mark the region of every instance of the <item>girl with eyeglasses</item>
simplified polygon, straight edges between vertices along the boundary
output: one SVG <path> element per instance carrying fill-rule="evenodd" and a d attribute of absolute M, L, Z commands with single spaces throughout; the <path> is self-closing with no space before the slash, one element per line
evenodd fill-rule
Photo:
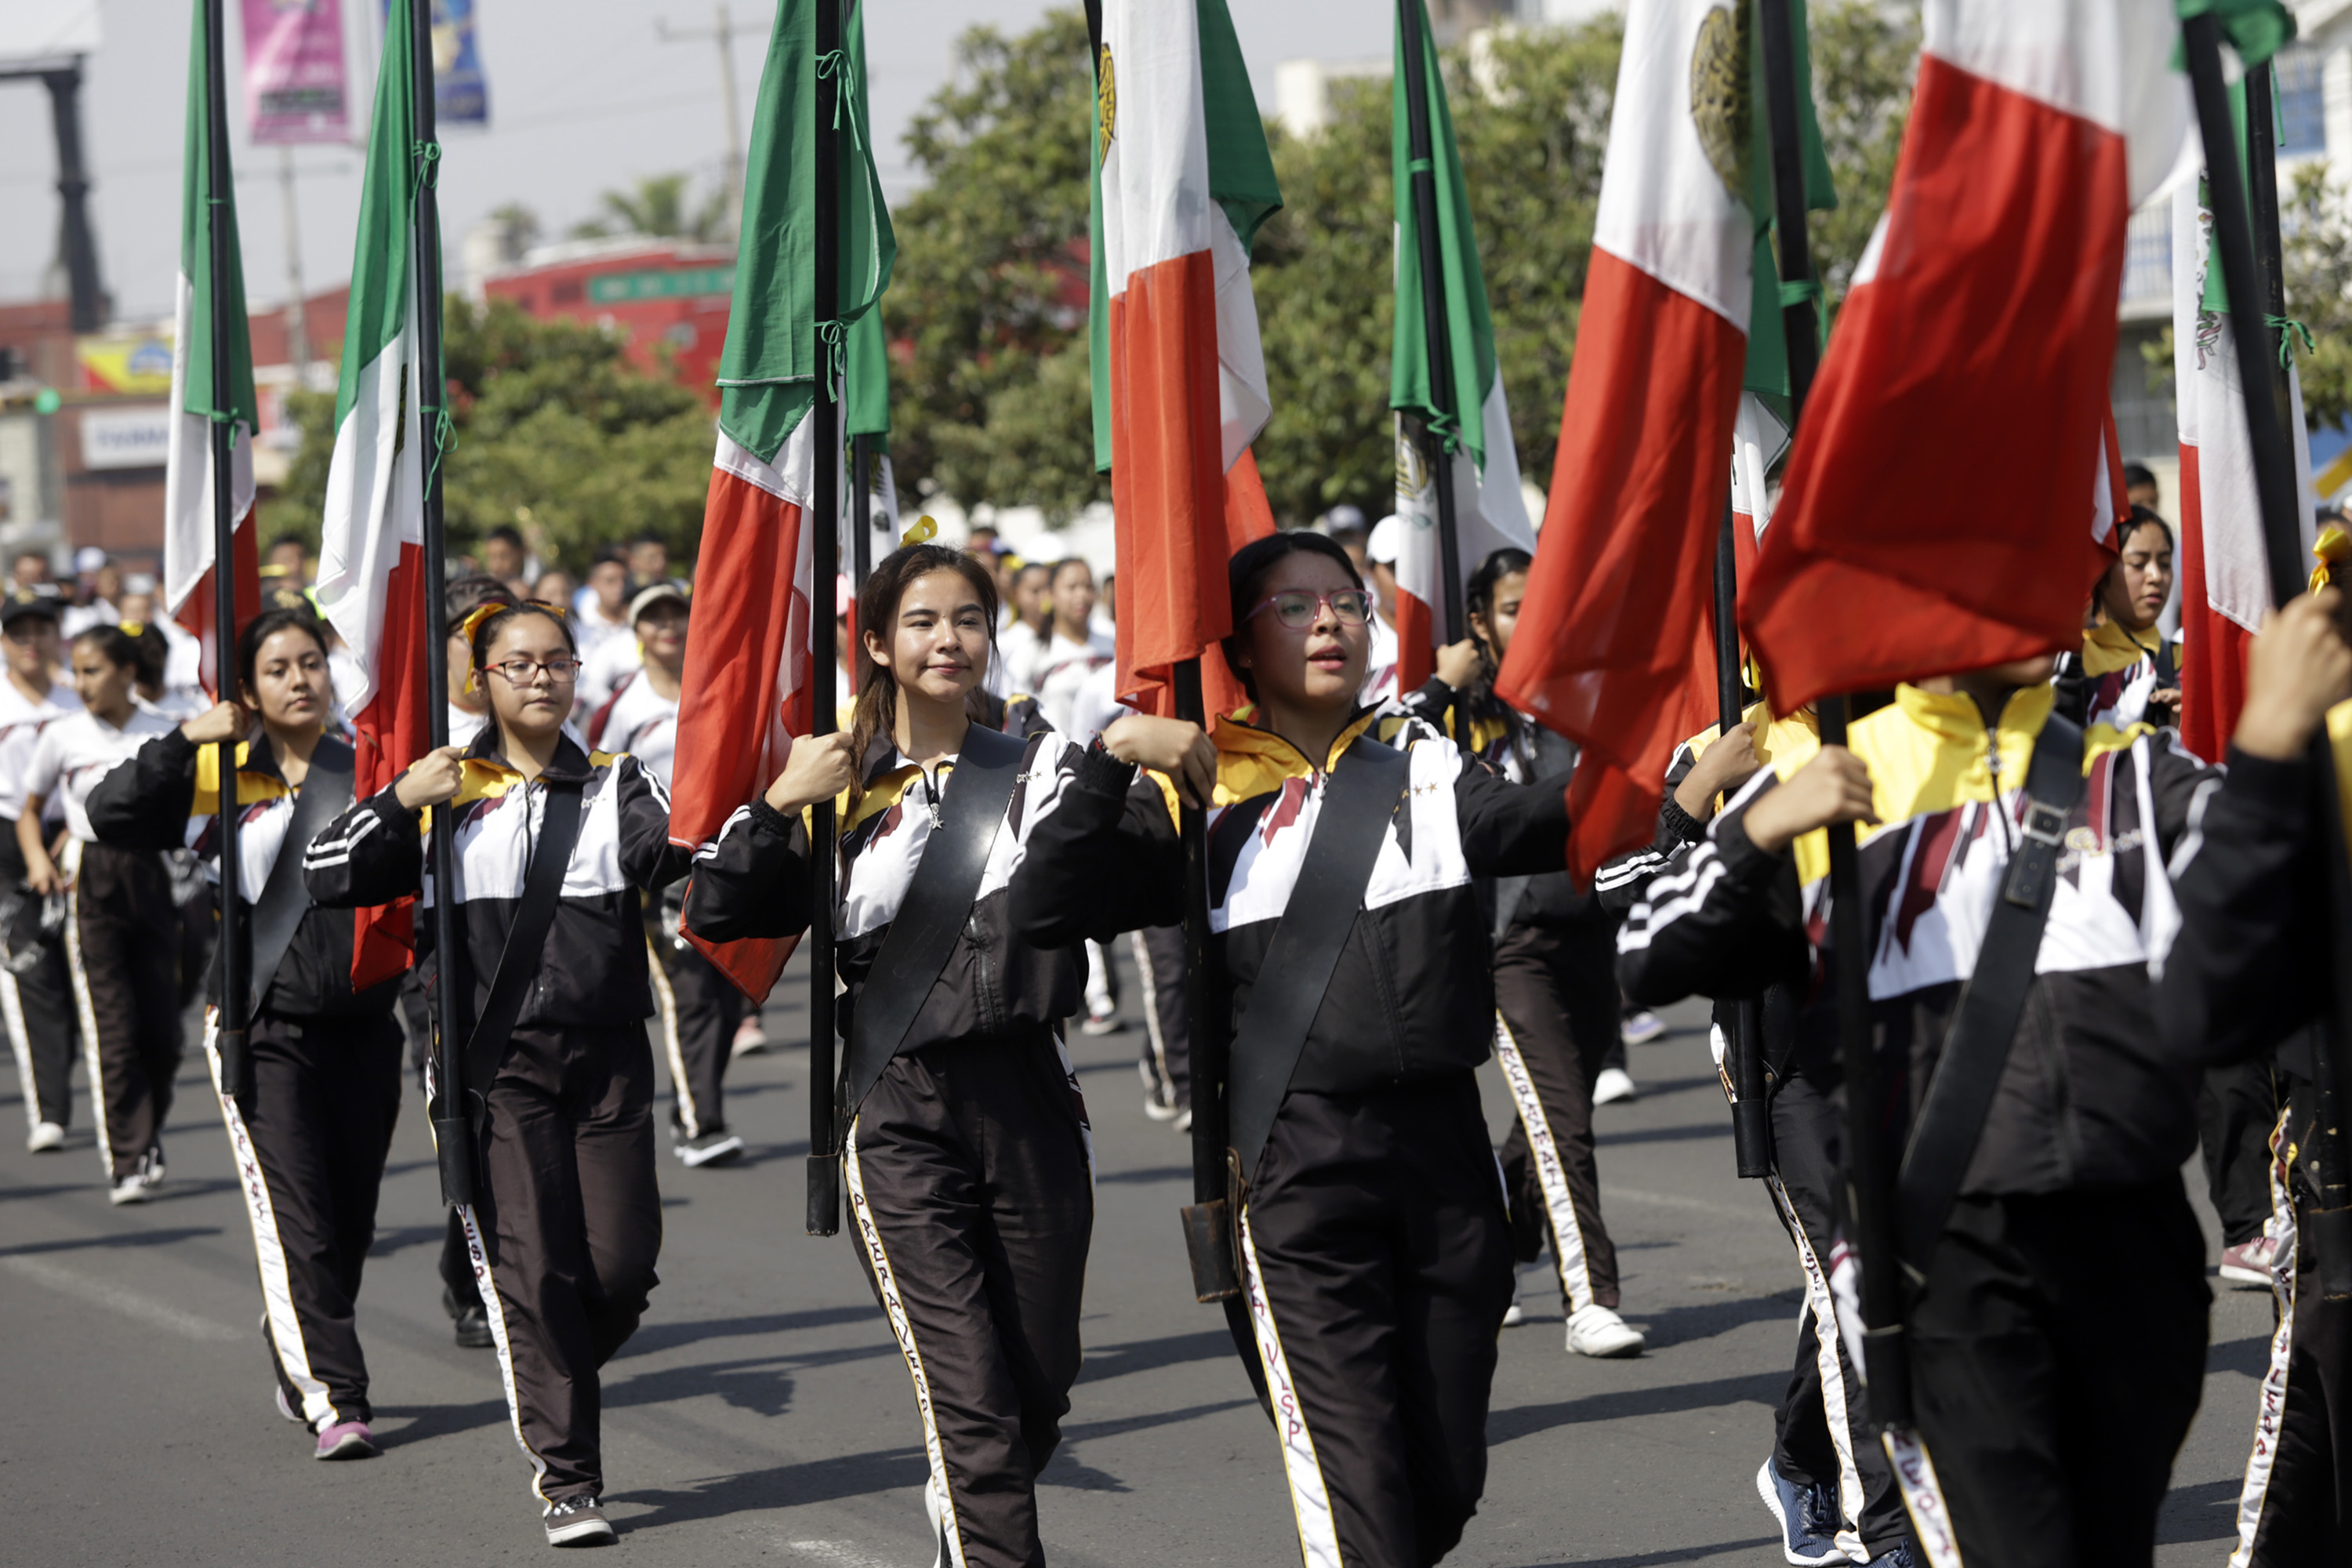
<path fill-rule="evenodd" d="M 1013 928 L 1029 943 L 1059 948 L 1137 923 L 1118 904 L 1149 893 L 1148 924 L 1180 918 L 1183 871 L 1174 813 L 1205 799 L 1212 965 L 1235 1041 L 1230 1085 L 1279 1071 L 1286 1051 L 1251 1058 L 1251 1010 L 1297 979 L 1267 967 L 1321 831 L 1370 836 L 1372 865 L 1356 904 L 1261 1147 L 1233 1152 L 1251 1171 L 1239 1208 L 1237 1247 L 1258 1367 L 1278 1409 L 1284 1468 L 1307 1563 L 1434 1563 L 1457 1542 L 1484 1488 L 1487 1408 L 1499 1330 L 1513 1293 L 1510 1234 L 1474 1073 L 1490 1051 L 1496 1010 L 1490 945 L 1474 878 L 1551 871 L 1565 863 L 1564 774 L 1517 785 L 1418 720 L 1359 703 L 1370 638 L 1370 599 L 1348 556 L 1328 538 L 1297 531 L 1254 541 L 1229 565 L 1234 626 L 1223 653 L 1252 698 L 1205 737 L 1192 724 L 1139 715 L 1119 719 L 1091 747 L 1055 811 L 1034 829 L 1013 884 Z M 1126 808 L 1139 763 L 1164 784 L 1147 814 Z M 1398 779 L 1369 794 L 1344 783 L 1352 768 Z"/>
<path fill-rule="evenodd" d="M 653 1014 L 640 898 L 684 874 L 688 855 L 669 843 L 667 795 L 635 758 L 585 752 L 564 732 L 580 662 L 566 618 L 551 605 L 488 604 L 465 626 L 475 679 L 487 699 L 484 727 L 471 744 L 430 752 L 390 786 L 349 811 L 310 845 L 304 865 L 312 897 L 329 907 L 378 905 L 423 892 L 416 925 L 421 949 L 431 945 L 431 903 L 442 891 L 426 882 L 425 847 L 431 810 L 454 810 L 461 970 L 478 1018 L 488 1009 L 512 929 L 533 917 L 523 898 L 542 836 L 578 792 L 576 832 L 542 943 L 516 957 L 529 981 L 509 1037 L 467 1053 L 484 1079 L 446 1089 L 476 1126 L 477 1203 L 461 1209 L 478 1288 L 502 1366 L 517 1438 L 530 1461 L 551 1545 L 595 1544 L 614 1537 L 603 1513 L 598 1369 L 634 1333 L 654 1284 L 662 1226 L 655 1173 L 654 1079 L 646 1019 Z M 449 976 L 443 955 L 435 954 L 435 986 Z"/>
<path fill-rule="evenodd" d="M 287 841 L 299 828 L 315 834 L 351 802 L 353 749 L 325 731 L 332 700 L 324 631 L 306 609 L 273 608 L 249 621 L 237 641 L 240 700 L 225 701 L 152 739 L 90 791 L 86 810 L 99 841 L 131 851 L 183 848 L 217 865 L 218 742 L 252 736 L 237 748 L 239 887 L 256 948 L 249 1017 L 247 1088 L 218 1101 L 247 1198 L 279 1413 L 314 1433 L 313 1458 L 327 1461 L 373 1456 L 368 1371 L 352 1317 L 400 1100 L 401 1035 L 393 1016 L 397 982 L 352 990 L 353 916 L 313 908 L 299 876 L 303 845 Z M 217 1090 L 218 967 L 215 965 L 205 1048 Z"/>

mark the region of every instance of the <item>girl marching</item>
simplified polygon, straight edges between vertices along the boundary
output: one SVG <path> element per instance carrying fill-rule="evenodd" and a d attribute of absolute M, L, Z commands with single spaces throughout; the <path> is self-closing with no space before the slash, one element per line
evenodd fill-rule
<path fill-rule="evenodd" d="M 115 1205 L 145 1202 L 164 1179 L 160 1134 L 173 1096 L 173 1077 L 184 1048 L 178 993 L 182 929 L 170 876 L 161 853 L 97 842 L 86 807 L 90 792 L 107 773 L 173 724 L 135 698 L 138 650 L 131 637 L 109 624 L 86 630 L 71 640 L 71 669 L 85 710 L 48 725 L 36 746 L 16 829 L 27 889 L 42 897 L 67 891 L 67 962 L 93 1093 L 98 1101 L 97 1137 Z M 66 819 L 62 864 L 53 858 L 41 829 L 43 808 L 52 797 L 62 797 Z"/>
<path fill-rule="evenodd" d="M 465 941 L 457 954 L 435 954 L 436 985 L 458 970 L 480 1025 L 467 1045 L 466 1082 L 449 1087 L 476 1127 L 477 1202 L 459 1210 L 504 1376 L 517 1439 L 530 1461 L 551 1545 L 600 1544 L 614 1537 L 603 1511 L 598 1370 L 634 1332 L 654 1286 L 662 1225 L 654 1170 L 653 1073 L 645 1019 L 652 1014 L 639 895 L 681 875 L 686 857 L 667 842 L 667 796 L 633 758 L 586 752 L 563 732 L 580 664 L 567 621 L 551 605 L 487 604 L 464 626 L 476 681 L 488 689 L 486 724 L 471 744 L 428 752 L 391 786 L 353 807 L 309 847 L 304 870 L 313 897 L 330 907 L 377 905 L 423 891 L 427 904 L 443 891 L 425 882 L 421 811 L 456 811 L 456 906 Z"/>
<path fill-rule="evenodd" d="M 1397 1568 L 1436 1563 L 1456 1543 L 1484 1489 L 1486 1423 L 1498 1332 L 1512 1295 L 1511 1237 L 1473 1071 L 1489 1052 L 1495 1012 L 1491 947 L 1472 879 L 1556 870 L 1566 856 L 1565 777 L 1526 787 L 1507 782 L 1423 725 L 1359 705 L 1370 638 L 1370 598 L 1340 547 L 1310 532 L 1284 532 L 1252 542 L 1230 563 L 1234 632 L 1224 649 L 1255 704 L 1218 721 L 1213 746 L 1192 724 L 1136 715 L 1117 721 L 1086 755 L 1058 806 L 1034 832 L 1013 889 L 1016 928 L 1029 942 L 1055 945 L 1176 917 L 1182 873 L 1169 795 L 1212 799 L 1207 824 L 1213 962 L 1236 1031 L 1229 1093 L 1243 1191 L 1236 1242 L 1260 1367 L 1283 1421 L 1284 1464 L 1307 1563 Z M 1128 799 L 1138 763 L 1177 783 L 1138 813 Z M 1153 910 L 1120 910 L 1148 879 Z M 1286 1037 L 1262 1023 L 1286 1014 L 1301 1023 Z M 1328 984 L 1302 982 L 1313 952 Z"/>
<path fill-rule="evenodd" d="M 240 887 L 255 942 L 249 1089 L 220 1106 L 247 1195 L 280 1412 L 316 1433 L 315 1458 L 341 1459 L 373 1456 L 367 1371 L 352 1312 L 373 1231 L 378 1193 L 400 1103 L 401 1035 L 393 1016 L 396 981 L 352 991 L 352 918 L 312 907 L 300 878 L 301 847 L 351 803 L 354 755 L 350 745 L 323 732 L 332 700 L 323 632 L 307 610 L 272 609 L 250 621 L 239 638 L 237 667 L 242 702 L 226 702 L 149 741 L 91 791 L 86 811 L 100 843 L 136 852 L 184 847 L 216 863 L 217 742 L 244 737 L 257 715 L 261 733 L 238 751 Z M 205 1042 L 217 1087 L 220 1062 L 211 1027 Z M 222 1004 L 215 968 L 214 1022 Z"/>
<path fill-rule="evenodd" d="M 1078 1321 L 1094 1206 L 1085 1110 L 1059 1037 L 1061 1021 L 1081 1006 L 1084 957 L 1023 940 L 1011 921 L 1008 888 L 1029 843 L 1064 802 L 1083 754 L 1057 735 L 1004 736 L 975 717 L 995 643 L 996 590 L 988 572 L 960 552 L 920 543 L 898 551 L 873 570 L 856 606 L 865 658 L 851 733 L 798 741 L 767 795 L 737 814 L 699 858 L 685 908 L 688 925 L 713 941 L 793 935 L 815 919 L 834 920 L 843 986 L 845 1172 L 861 1259 L 913 1375 L 930 1472 L 925 1499 L 944 1563 L 964 1568 L 1042 1565 L 1034 1482 L 1055 1447 L 1080 1360 Z M 840 795 L 837 907 L 813 910 L 806 808 Z M 1107 884 L 1135 886 L 1115 863 L 1093 868 Z"/>

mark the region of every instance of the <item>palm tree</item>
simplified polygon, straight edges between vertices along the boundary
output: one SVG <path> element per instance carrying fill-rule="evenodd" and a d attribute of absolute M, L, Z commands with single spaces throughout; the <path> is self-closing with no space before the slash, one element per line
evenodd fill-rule
<path fill-rule="evenodd" d="M 682 173 L 639 177 L 631 190 L 608 190 L 601 195 L 602 215 L 574 226 L 574 237 L 602 237 L 625 234 L 708 242 L 719 238 L 724 220 L 723 193 L 711 194 L 689 215 L 688 208 L 688 174 Z"/>

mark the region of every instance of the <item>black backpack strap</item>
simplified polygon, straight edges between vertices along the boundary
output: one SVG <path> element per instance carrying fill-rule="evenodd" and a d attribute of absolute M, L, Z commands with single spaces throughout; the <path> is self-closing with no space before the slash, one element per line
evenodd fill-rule
<path fill-rule="evenodd" d="M 974 722 L 969 728 L 944 787 L 940 813 L 901 903 L 856 1001 L 838 1107 L 844 1123 L 856 1116 L 858 1106 L 901 1047 L 969 920 L 982 876 L 1031 742 Z"/>
<path fill-rule="evenodd" d="M 1409 754 L 1365 736 L 1356 738 L 1329 775 L 1310 842 L 1232 1045 L 1229 1073 L 1231 1144 L 1244 1181 L 1252 1175 L 1323 1002 L 1341 952 L 1363 906 L 1367 885 L 1409 776 Z"/>
<path fill-rule="evenodd" d="M 247 1019 L 257 1015 L 303 918 L 312 905 L 301 874 L 305 852 L 310 842 L 351 805 L 354 797 L 354 753 L 350 746 L 331 737 L 323 737 L 315 748 L 305 781 L 295 799 L 291 820 L 269 873 L 251 911 L 250 984 Z"/>
<path fill-rule="evenodd" d="M 544 951 L 561 895 L 563 879 L 578 837 L 583 802 L 583 783 L 550 781 L 539 839 L 533 847 L 519 904 L 503 945 L 487 1000 L 467 1042 L 463 1060 L 467 1101 L 478 1131 L 487 1110 L 487 1095 L 505 1058 L 523 1004 L 544 963 Z M 462 966 L 443 963 L 444 980 Z M 436 897 L 453 896 L 453 890 L 436 889 Z"/>
<path fill-rule="evenodd" d="M 2078 726 L 2053 712 L 2037 739 L 2028 773 L 2023 828 L 1990 915 L 1971 975 L 1962 989 L 1921 1109 L 1906 1148 L 1897 1181 L 1898 1251 L 1907 1264 L 1923 1271 L 1941 1235 L 1993 1103 L 2036 973 L 2036 962 L 2053 900 L 2067 822 L 2083 794 L 2083 732 Z"/>

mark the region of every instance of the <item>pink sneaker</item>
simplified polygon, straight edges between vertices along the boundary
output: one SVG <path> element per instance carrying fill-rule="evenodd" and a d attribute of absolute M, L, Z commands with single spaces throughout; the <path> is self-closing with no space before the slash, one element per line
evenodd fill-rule
<path fill-rule="evenodd" d="M 2219 1272 L 2221 1279 L 2247 1288 L 2269 1289 L 2273 1283 L 2277 1244 L 2273 1237 L 2263 1236 L 2224 1250 L 2221 1258 Z"/>
<path fill-rule="evenodd" d="M 376 1457 L 379 1451 L 369 1427 L 362 1422 L 347 1422 L 331 1425 L 319 1434 L 314 1458 L 320 1461 L 355 1459 Z"/>

